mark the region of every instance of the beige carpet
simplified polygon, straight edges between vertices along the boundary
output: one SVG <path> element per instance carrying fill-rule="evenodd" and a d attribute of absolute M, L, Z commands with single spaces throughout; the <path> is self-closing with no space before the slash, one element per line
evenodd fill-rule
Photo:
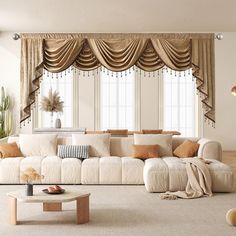
<path fill-rule="evenodd" d="M 63 186 L 66 188 L 75 188 L 85 190 L 91 192 L 91 220 L 88 224 L 82 225 L 78 225 L 74 224 L 75 216 L 75 202 L 63 204 L 64 211 L 59 213 L 51 212 L 43 213 L 41 204 L 18 204 L 18 219 L 23 221 L 20 225 L 12 226 L 7 223 L 7 200 L 6 193 L 20 188 L 24 188 L 24 186 L 6 186 L 4 185 L 0 187 L 0 236 L 9 236 L 13 235 L 22 236 L 36 236 L 40 235 L 45 236 L 66 236 L 73 235 L 90 236 L 94 235 L 98 236 L 105 235 L 109 236 L 113 235 L 117 236 L 162 235 L 178 235 L 183 236 L 187 235 L 220 236 L 225 236 L 236 235 L 236 227 L 228 226 L 225 220 L 225 215 L 228 209 L 236 207 L 236 193 L 226 194 L 217 194 L 212 197 L 190 200 L 177 200 L 171 201 L 159 199 L 158 194 L 151 194 L 146 192 L 144 186 Z"/>

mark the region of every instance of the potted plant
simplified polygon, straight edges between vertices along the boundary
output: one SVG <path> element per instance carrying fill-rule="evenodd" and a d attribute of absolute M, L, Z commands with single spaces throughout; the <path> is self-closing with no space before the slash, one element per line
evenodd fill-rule
<path fill-rule="evenodd" d="M 48 93 L 48 96 L 43 96 L 42 100 L 41 101 L 41 110 L 46 112 L 50 112 L 51 114 L 51 128 L 53 128 L 53 115 L 54 113 L 63 112 L 63 104 L 64 102 L 60 100 L 60 98 L 59 93 L 55 90 L 53 93 L 52 88 L 51 88 Z M 61 127 L 61 123 L 59 117 L 56 121 L 56 128 L 60 128 Z"/>
<path fill-rule="evenodd" d="M 26 196 L 33 196 L 33 182 L 36 181 L 40 180 L 44 178 L 44 176 L 39 174 L 34 168 L 30 167 L 28 168 L 23 172 L 22 172 L 21 176 L 21 180 L 26 183 Z"/>
<path fill-rule="evenodd" d="M 12 114 L 10 110 L 10 97 L 5 94 L 5 90 L 4 87 L 1 87 L 0 94 L 0 139 L 7 137 L 12 133 Z"/>

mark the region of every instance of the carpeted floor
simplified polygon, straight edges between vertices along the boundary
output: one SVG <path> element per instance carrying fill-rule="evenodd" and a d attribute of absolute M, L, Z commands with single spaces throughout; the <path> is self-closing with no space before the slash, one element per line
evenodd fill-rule
<path fill-rule="evenodd" d="M 21 224 L 14 226 L 8 224 L 7 219 L 7 201 L 6 192 L 24 188 L 24 186 L 15 185 L 9 186 L 3 184 L 0 188 L 0 236 L 9 236 L 13 235 L 22 236 L 34 236 L 38 235 L 47 236 L 67 236 L 71 235 L 92 236 L 103 236 L 119 235 L 126 236 L 153 235 L 157 236 L 174 235 L 186 236 L 184 235 L 223 236 L 236 235 L 236 227 L 228 226 L 225 220 L 225 215 L 228 209 L 236 207 L 236 193 L 224 194 L 215 194 L 213 197 L 190 200 L 160 200 L 157 193 L 149 194 L 143 186 L 64 186 L 65 189 L 74 188 L 91 192 L 90 205 L 91 219 L 88 224 L 80 225 L 74 224 L 75 220 L 75 202 L 67 203 L 63 205 L 64 212 L 42 212 L 42 204 L 30 204 L 18 203 L 18 220 L 22 220 Z"/>

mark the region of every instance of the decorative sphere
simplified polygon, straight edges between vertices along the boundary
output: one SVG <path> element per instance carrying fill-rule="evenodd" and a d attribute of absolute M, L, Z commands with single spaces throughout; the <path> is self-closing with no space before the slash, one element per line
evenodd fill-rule
<path fill-rule="evenodd" d="M 222 33 L 218 33 L 216 36 L 216 37 L 218 40 L 222 40 L 223 38 L 223 34 Z"/>
<path fill-rule="evenodd" d="M 20 35 L 16 33 L 14 33 L 12 37 L 14 40 L 18 40 L 20 37 Z"/>
<path fill-rule="evenodd" d="M 230 209 L 227 213 L 226 216 L 226 220 L 229 225 L 236 226 L 236 208 L 232 208 L 234 209 Z"/>

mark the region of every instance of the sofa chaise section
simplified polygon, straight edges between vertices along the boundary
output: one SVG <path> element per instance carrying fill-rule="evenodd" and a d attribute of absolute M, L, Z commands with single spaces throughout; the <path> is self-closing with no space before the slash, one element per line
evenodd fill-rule
<path fill-rule="evenodd" d="M 186 170 L 185 164 L 182 162 L 180 158 L 172 157 L 166 157 L 162 158 L 155 158 L 146 160 L 144 168 L 144 178 L 145 186 L 148 192 L 159 192 L 185 190 L 186 185 L 188 180 Z M 234 188 L 234 174 L 231 168 L 227 165 L 223 163 L 212 159 L 208 159 L 212 162 L 209 165 L 209 169 L 212 179 L 212 192 L 231 192 Z"/>

